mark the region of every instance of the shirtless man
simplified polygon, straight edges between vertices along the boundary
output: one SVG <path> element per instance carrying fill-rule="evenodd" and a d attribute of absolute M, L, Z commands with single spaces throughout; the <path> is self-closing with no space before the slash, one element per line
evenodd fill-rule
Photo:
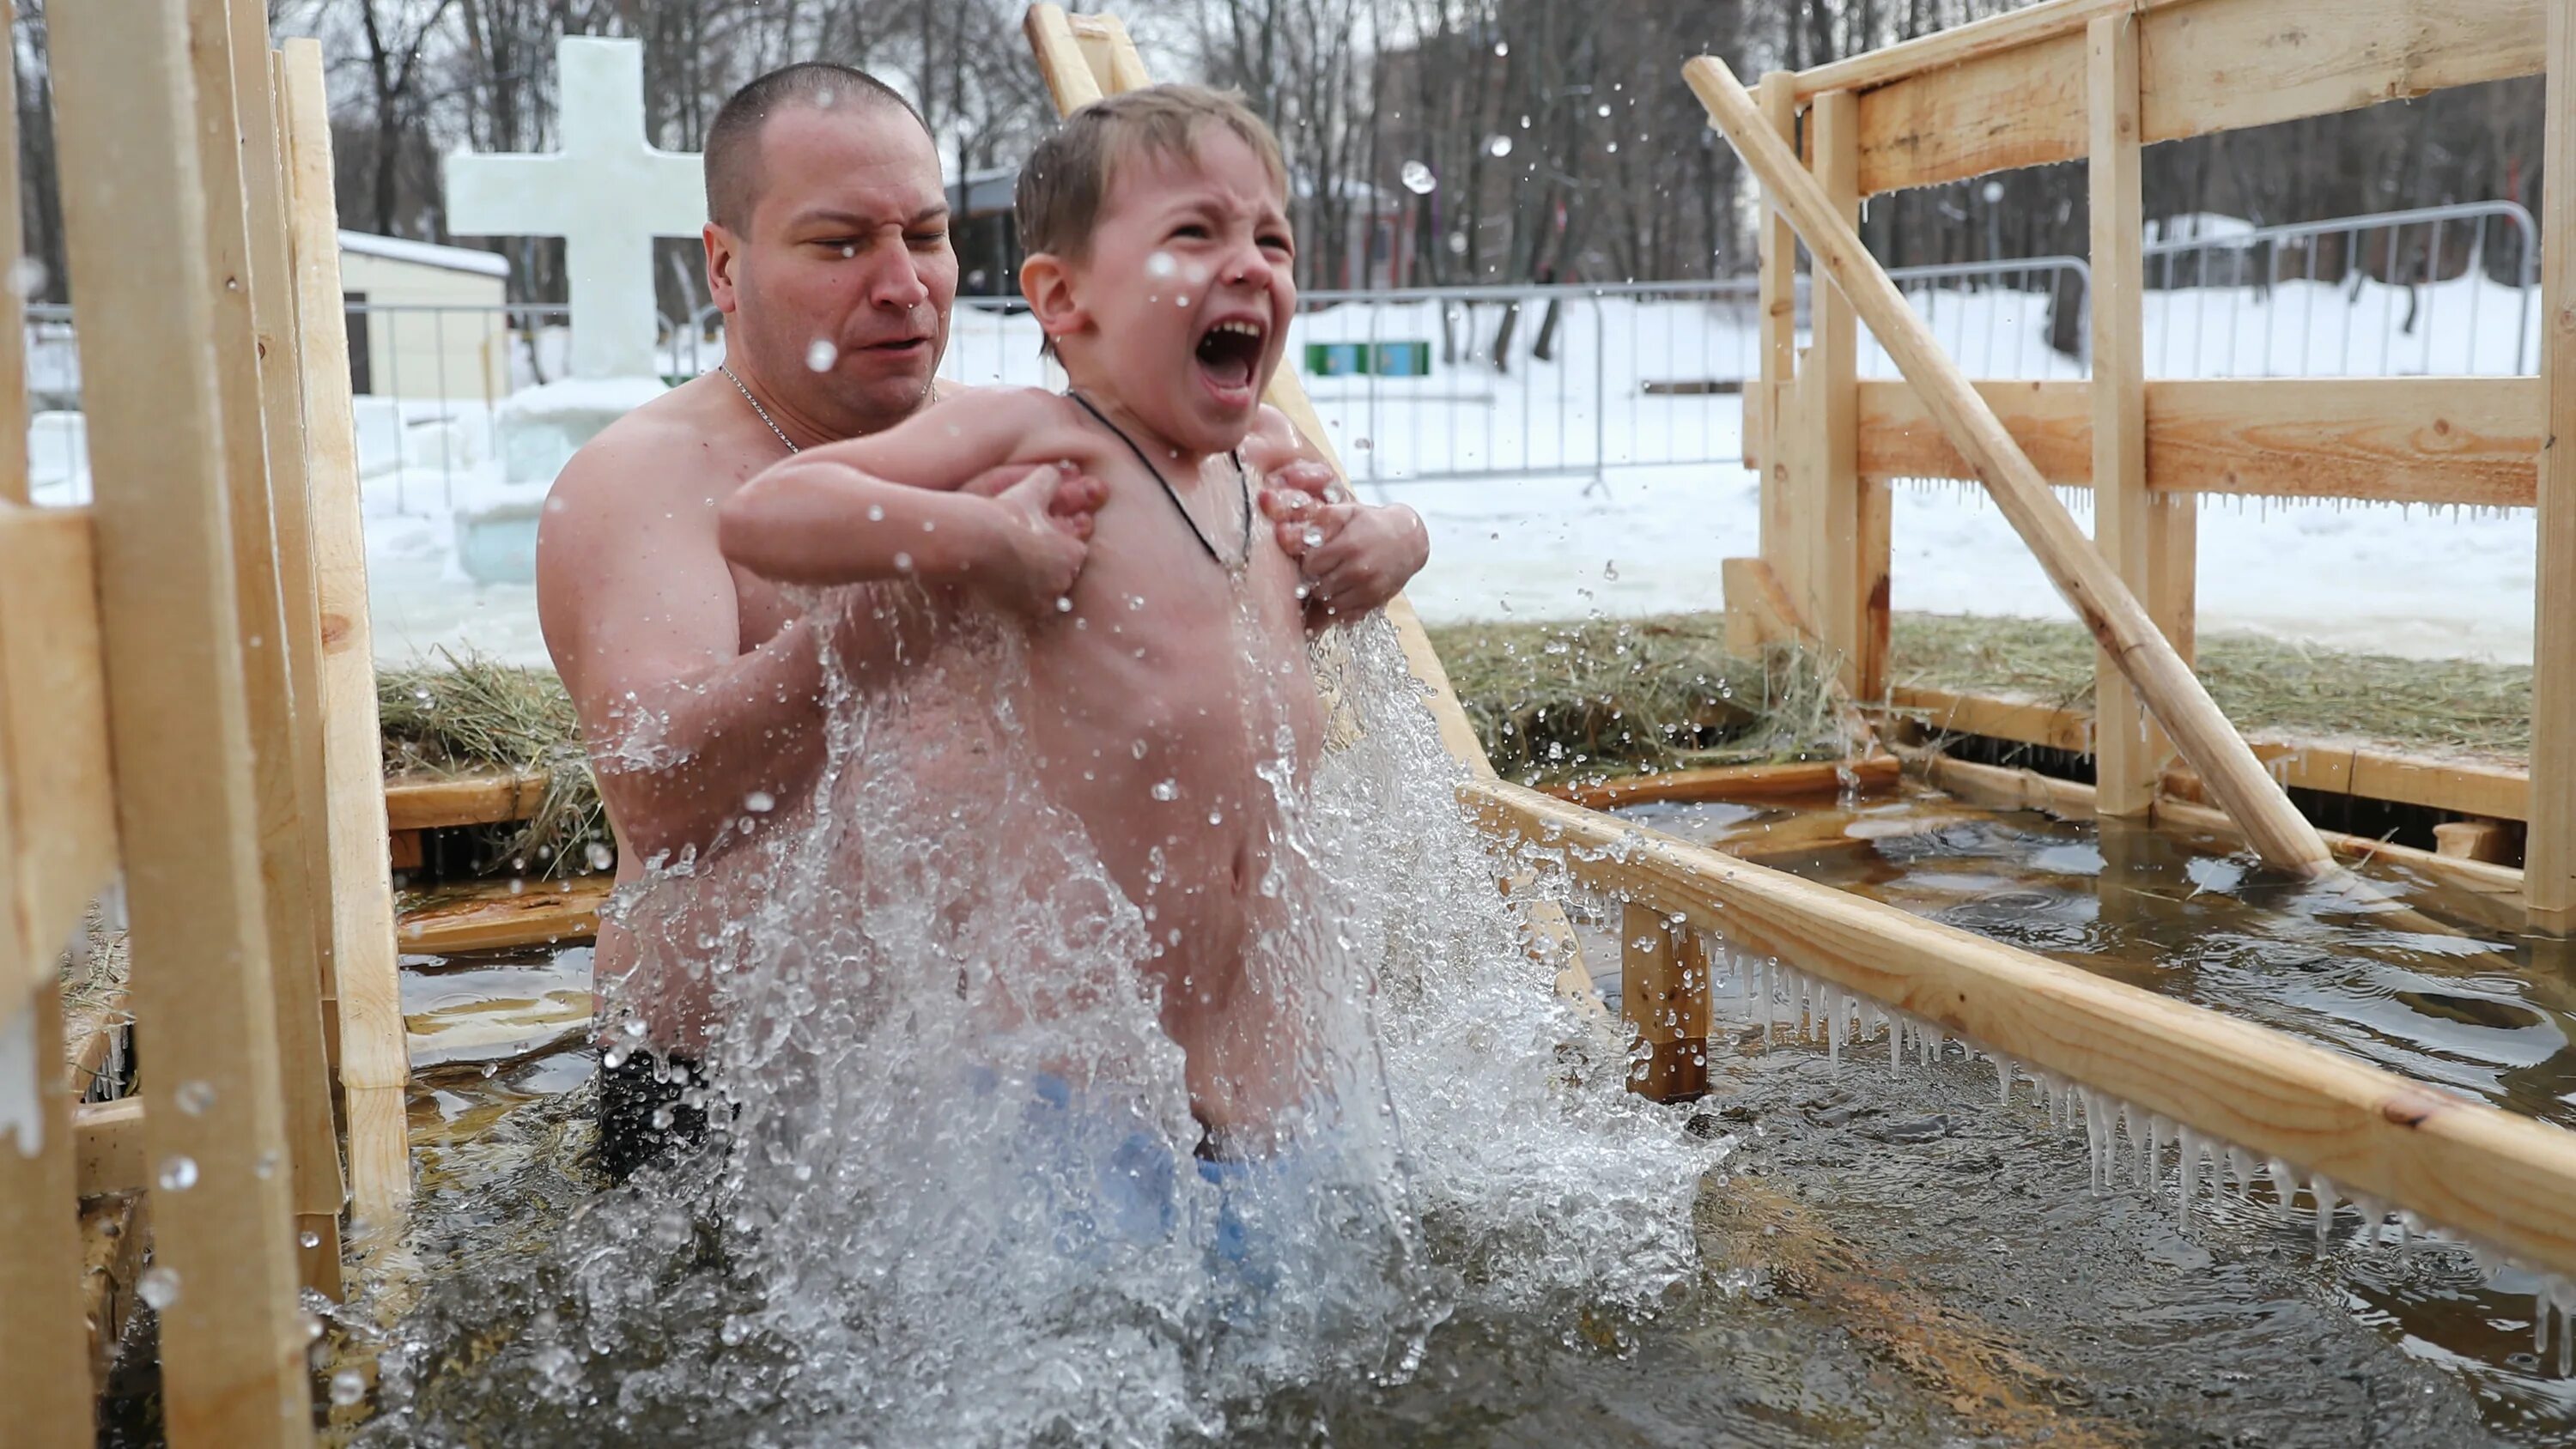
<path fill-rule="evenodd" d="M 915 112 L 889 88 L 847 67 L 800 64 L 752 81 L 720 110 L 703 147 L 710 219 L 704 234 L 709 289 L 727 318 L 727 371 L 696 378 L 620 420 L 579 452 L 553 486 L 538 545 L 538 602 L 549 649 L 579 714 L 618 844 L 620 883 L 638 879 L 649 861 L 699 851 L 701 909 L 729 915 L 727 847 L 751 804 L 805 799 L 823 759 L 822 670 L 815 637 L 770 577 L 730 555 L 719 535 L 719 509 L 750 476 L 794 452 L 888 429 L 930 401 L 958 276 L 936 150 Z M 1410 510 L 1325 501 L 1315 466 L 1291 463 L 1278 443 L 1247 456 L 1275 486 L 1260 502 L 1281 546 L 1300 556 L 1313 618 L 1356 615 L 1384 604 L 1427 557 L 1427 536 Z M 704 1040 L 703 1000 L 677 981 L 663 998 L 642 1004 L 652 1040 L 674 1054 L 689 1055 Z M 640 1055 L 604 1075 L 603 1113 L 648 1120 L 660 1107 Z M 595 974 L 614 981 L 637 963 L 637 943 L 611 922 L 601 932 Z M 997 494 L 1034 471 L 1021 465 L 975 480 L 971 490 Z M 603 1141 L 618 1176 L 653 1145 Z M 811 368 L 818 341 L 833 349 L 827 369 Z"/>

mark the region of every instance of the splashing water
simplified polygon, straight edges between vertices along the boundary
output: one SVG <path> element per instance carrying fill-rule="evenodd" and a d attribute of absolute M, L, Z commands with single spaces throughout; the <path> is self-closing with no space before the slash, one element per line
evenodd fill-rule
<path fill-rule="evenodd" d="M 1572 1318 L 1595 1304 L 1642 1312 L 1695 1267 L 1691 1188 L 1720 1152 L 1622 1089 L 1623 1053 L 1553 995 L 1492 885 L 1496 867 L 1457 813 L 1455 779 L 1388 625 L 1375 619 L 1328 640 L 1321 667 L 1333 746 L 1308 763 L 1285 722 L 1302 670 L 1245 710 L 1271 820 L 1239 991 L 1257 994 L 1272 1024 L 1257 1056 L 1295 1089 L 1253 1144 L 1204 1157 L 1183 1057 L 1157 1016 L 1165 994 L 1201 987 L 1174 951 L 1186 896 L 1139 909 L 1050 787 L 1065 768 L 1013 707 L 1029 669 L 1014 629 L 979 626 L 906 659 L 899 688 L 835 678 L 822 777 L 726 859 L 667 861 L 612 908 L 648 950 L 610 994 L 612 1015 L 676 992 L 711 1006 L 706 1078 L 683 1097 L 716 1124 L 702 1150 L 597 1199 L 542 1252 L 442 1284 L 386 1351 L 377 1441 L 406 1442 L 499 1414 L 519 1433 L 791 1443 L 1153 1442 L 1225 1432 L 1277 1392 L 1320 1381 L 1402 1381 L 1436 1325 L 1465 1308 Z M 747 908 L 712 928 L 683 899 L 722 874 Z M 450 1374 L 456 1341 L 492 1342 L 495 1319 L 513 1325 L 494 1353 Z"/>

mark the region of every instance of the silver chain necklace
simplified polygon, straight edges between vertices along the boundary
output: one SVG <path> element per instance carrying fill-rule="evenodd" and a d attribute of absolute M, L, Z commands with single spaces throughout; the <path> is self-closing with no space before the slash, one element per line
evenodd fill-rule
<path fill-rule="evenodd" d="M 718 368 L 735 386 L 760 419 L 789 451 L 791 455 L 801 453 L 801 448 L 790 439 L 737 375 L 732 372 L 728 364 L 720 363 Z"/>

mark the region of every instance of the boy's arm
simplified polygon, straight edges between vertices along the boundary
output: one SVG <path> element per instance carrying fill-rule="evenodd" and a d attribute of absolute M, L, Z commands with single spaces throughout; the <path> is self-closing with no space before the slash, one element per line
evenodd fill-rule
<path fill-rule="evenodd" d="M 1262 511 L 1274 524 L 1279 547 L 1300 564 L 1308 627 L 1315 631 L 1385 606 L 1428 561 L 1428 531 L 1415 511 L 1402 505 L 1370 506 L 1354 501 L 1322 454 L 1278 410 L 1265 406 L 1245 449 L 1246 460 L 1263 472 Z"/>
<path fill-rule="evenodd" d="M 990 389 L 941 403 L 882 433 L 811 449 L 771 466 L 728 497 L 719 509 L 719 538 L 726 560 L 777 582 L 826 586 L 892 578 L 993 589 L 1016 608 L 1042 604 L 1068 587 L 1104 489 L 1095 479 L 1052 465 L 1037 466 L 989 496 L 964 487 L 997 472 L 1056 432 L 1075 443 L 1044 394 Z"/>

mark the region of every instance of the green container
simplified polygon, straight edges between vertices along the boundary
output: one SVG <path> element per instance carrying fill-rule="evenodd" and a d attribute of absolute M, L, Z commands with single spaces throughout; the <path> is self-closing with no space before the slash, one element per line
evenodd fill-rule
<path fill-rule="evenodd" d="M 1372 374 L 1393 377 L 1419 377 L 1431 374 L 1430 347 L 1425 341 L 1396 341 L 1371 344 L 1356 342 L 1308 343 L 1305 350 L 1305 367 L 1310 376 L 1334 377 Z"/>

